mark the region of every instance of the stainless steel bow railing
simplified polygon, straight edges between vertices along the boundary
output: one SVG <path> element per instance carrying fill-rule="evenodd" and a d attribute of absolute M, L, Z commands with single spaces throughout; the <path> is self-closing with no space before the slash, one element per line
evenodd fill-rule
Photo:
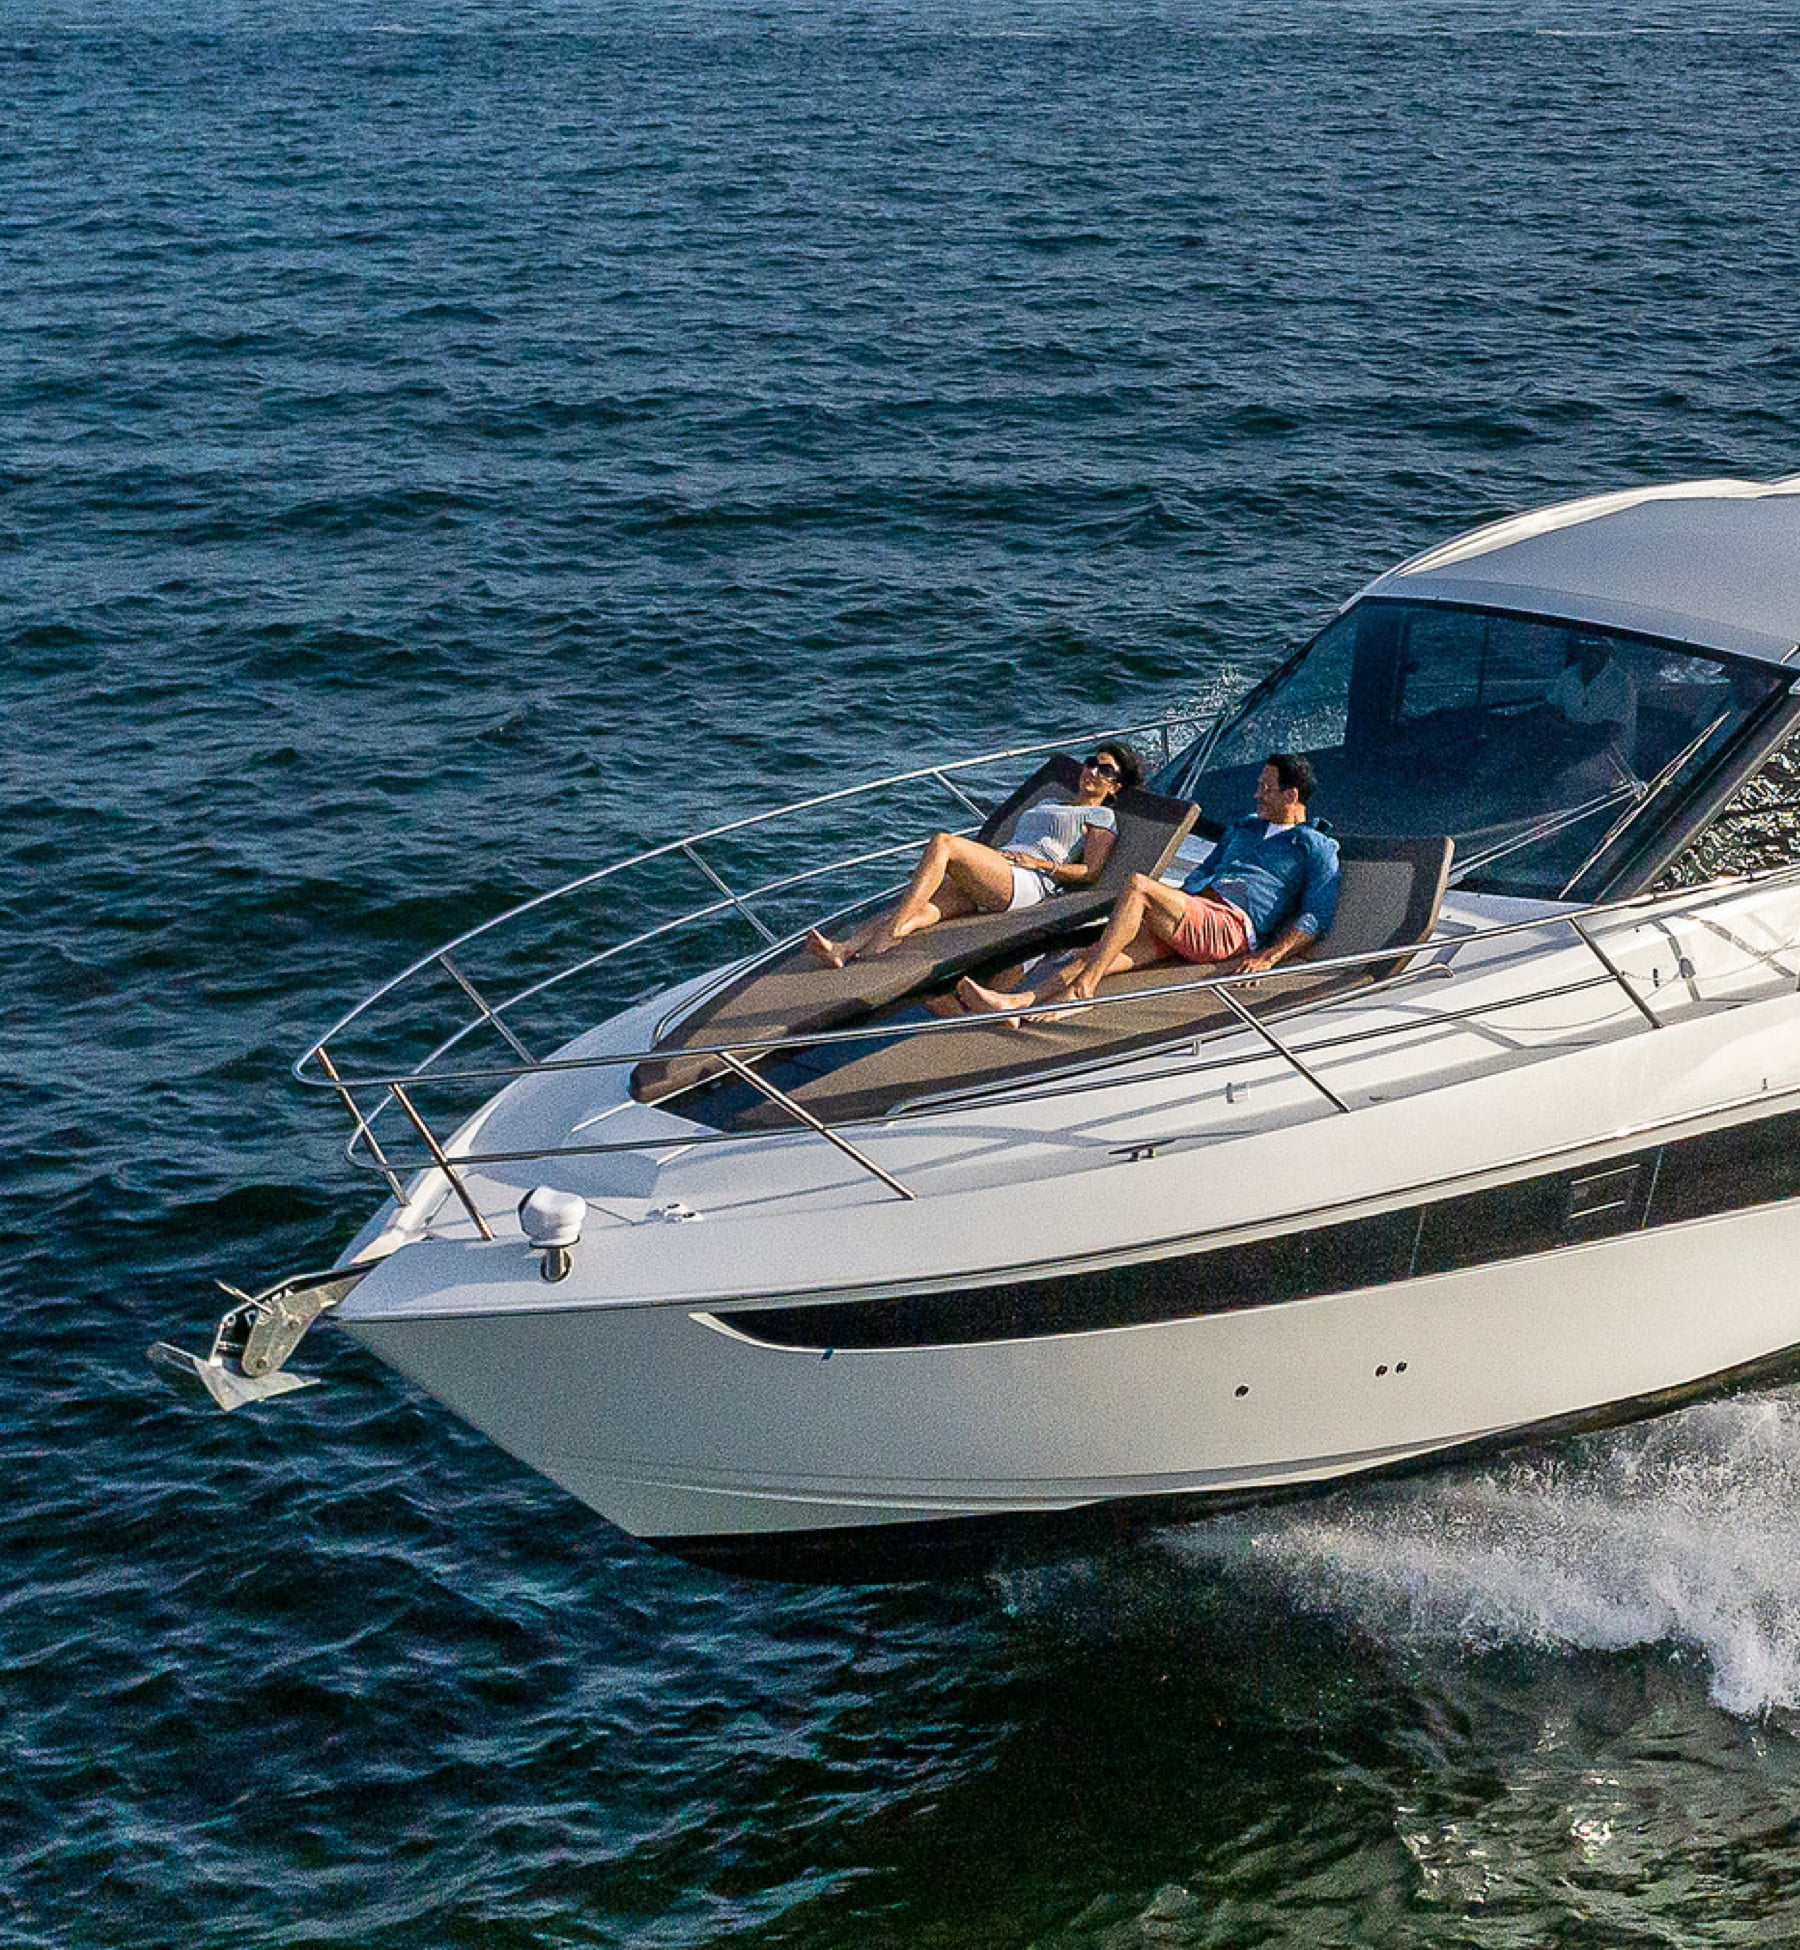
<path fill-rule="evenodd" d="M 1428 1019 L 1340 1029 L 1310 1044 L 1290 1041 L 1236 998 L 1236 990 L 1282 984 L 1281 974 L 1216 974 L 1157 986 L 1155 998 L 1215 996 L 1233 1019 L 1216 1027 L 1226 1035 L 1246 1028 L 1339 1113 L 1352 1108 L 1314 1069 L 1309 1060 L 1428 1027 L 1435 1031 L 1610 987 L 1621 993 L 1644 1028 L 1662 1029 L 1666 1020 L 1595 936 L 1595 924 L 1617 915 L 1704 919 L 1706 908 L 1742 891 L 1747 881 L 1741 878 L 1716 888 L 1649 895 L 1462 932 L 1410 950 L 1390 945 L 1348 956 L 1309 960 L 1288 970 L 1287 976 L 1313 978 L 1432 953 L 1429 964 L 1396 976 L 1384 989 L 1454 972 L 1438 955 L 1461 956 L 1473 947 L 1515 937 L 1568 933 L 1595 965 L 1594 972 L 1479 1001 L 1466 1008 L 1433 1006 Z M 982 1016 L 682 1046 L 683 1059 L 718 1058 L 723 1067 L 846 1154 L 904 1199 L 913 1194 L 845 1136 L 755 1072 L 754 1058 L 818 1047 L 894 1041 L 899 1036 L 967 1034 L 1003 1022 L 1052 1018 L 1066 1011 L 1065 1003 L 1045 1003 Z M 387 1090 L 398 1094 L 432 1158 L 481 1231 L 488 1230 L 457 1176 L 458 1170 L 563 1158 L 590 1158 L 658 1148 L 642 1139 L 584 1144 L 547 1144 L 514 1151 L 459 1151 L 452 1159 L 439 1146 L 406 1094 L 416 1079 L 409 1073 L 335 1079 L 339 1090 Z M 522 1077 L 623 1067 L 669 1055 L 667 1048 L 645 1047 L 510 1066 L 486 1066 L 443 1073 L 434 1082 L 496 1086 Z M 681 1133 L 682 1149 L 793 1135 L 791 1130 L 772 1127 Z M 1091 1064 L 1074 1081 L 1064 1065 L 1049 1080 L 1005 1086 L 1010 1094 L 1068 1090 L 1091 1080 Z M 1778 956 L 1795 946 L 1758 949 L 1739 941 L 1749 958 L 1775 969 L 1781 992 L 1792 991 L 1799 971 L 1778 965 Z M 1178 1066 L 1183 1077 L 1241 1064 L 1236 1053 L 1204 1058 L 1197 1050 Z M 1143 1004 L 1143 993 L 1097 995 L 1083 1013 Z M 1800 867 L 1750 877 L 1760 886 L 1777 880 L 1800 883 Z M 1302 1000 L 1297 1017 L 1343 999 L 1341 992 Z M 1170 1045 L 1192 1043 L 1193 1029 L 1171 1028 Z M 883 1123 L 936 1108 L 928 1105 L 871 1120 Z"/>

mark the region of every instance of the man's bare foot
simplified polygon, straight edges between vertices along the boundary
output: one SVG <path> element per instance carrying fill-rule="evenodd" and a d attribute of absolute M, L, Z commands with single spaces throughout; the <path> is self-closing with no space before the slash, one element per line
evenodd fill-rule
<path fill-rule="evenodd" d="M 966 976 L 957 983 L 956 995 L 968 1013 L 989 1013 L 1028 1008 L 1035 1004 L 1036 998 L 1029 992 L 1008 992 L 989 988 Z"/>
<path fill-rule="evenodd" d="M 808 952 L 823 965 L 836 969 L 842 969 L 852 958 L 847 947 L 833 942 L 816 929 L 808 932 L 804 943 Z"/>
<path fill-rule="evenodd" d="M 989 1013 L 1041 1007 L 1046 1003 L 1066 999 L 1068 1006 L 1025 1018 L 1016 1017 L 1006 1026 L 1027 1030 L 1059 1023 L 1086 1012 L 1093 998 L 1069 991 L 1052 994 L 1001 991 L 986 987 L 965 976 L 957 985 L 957 995 L 970 1013 Z"/>

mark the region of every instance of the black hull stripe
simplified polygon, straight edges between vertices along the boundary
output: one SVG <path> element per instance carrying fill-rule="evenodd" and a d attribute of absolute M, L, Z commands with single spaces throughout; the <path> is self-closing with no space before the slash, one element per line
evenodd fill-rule
<path fill-rule="evenodd" d="M 884 1585 L 980 1576 L 992 1571 L 1133 1543 L 1155 1528 L 1317 1498 L 1357 1485 L 1402 1480 L 1487 1460 L 1516 1449 L 1666 1415 L 1708 1399 L 1800 1378 L 1800 1344 L 1676 1387 L 1552 1418 L 1422 1456 L 1308 1483 L 1249 1491 L 1190 1492 L 1109 1500 L 1058 1512 L 1034 1512 L 798 1531 L 644 1539 L 652 1547 L 700 1567 L 736 1576 L 809 1584 Z"/>
<path fill-rule="evenodd" d="M 1041 1337 L 1188 1319 L 1387 1285 L 1443 1272 L 1535 1256 L 1568 1246 L 1745 1210 L 1800 1196 L 1800 1111 L 1792 1111 L 1477 1191 L 1379 1214 L 1208 1251 L 1087 1272 L 968 1289 L 849 1302 L 718 1310 L 716 1317 L 735 1331 L 771 1346 L 819 1351 L 919 1348 Z"/>

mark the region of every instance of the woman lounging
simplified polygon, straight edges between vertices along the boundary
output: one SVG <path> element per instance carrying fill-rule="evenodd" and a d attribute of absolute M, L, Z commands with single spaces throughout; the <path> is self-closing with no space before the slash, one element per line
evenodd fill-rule
<path fill-rule="evenodd" d="M 1071 802 L 1034 804 L 1018 816 L 1004 850 L 961 836 L 939 832 L 928 844 L 899 903 L 840 943 L 813 930 L 806 944 L 816 958 L 833 968 L 886 953 L 908 936 L 945 920 L 977 912 L 999 912 L 1023 908 L 1094 879 L 1101 872 L 1117 838 L 1109 801 L 1122 790 L 1142 784 L 1142 763 L 1128 745 L 1109 743 L 1083 763 L 1079 787 Z"/>

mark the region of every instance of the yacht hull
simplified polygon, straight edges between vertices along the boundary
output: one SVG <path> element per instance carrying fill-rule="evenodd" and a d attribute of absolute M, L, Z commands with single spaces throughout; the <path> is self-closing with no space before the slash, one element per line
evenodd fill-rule
<path fill-rule="evenodd" d="M 933 1561 L 980 1560 L 1017 1538 L 1054 1538 L 1329 1486 L 1551 1432 L 1643 1415 L 1783 1368 L 1800 1341 L 1799 1223 L 1787 1202 L 1380 1286 L 1137 1326 L 945 1346 L 823 1349 L 764 1345 L 733 1330 L 729 1312 L 622 1302 L 521 1311 L 516 1290 L 502 1309 L 344 1320 L 356 1337 L 506 1449 L 630 1533 L 700 1561 L 777 1575 L 899 1577 Z"/>

